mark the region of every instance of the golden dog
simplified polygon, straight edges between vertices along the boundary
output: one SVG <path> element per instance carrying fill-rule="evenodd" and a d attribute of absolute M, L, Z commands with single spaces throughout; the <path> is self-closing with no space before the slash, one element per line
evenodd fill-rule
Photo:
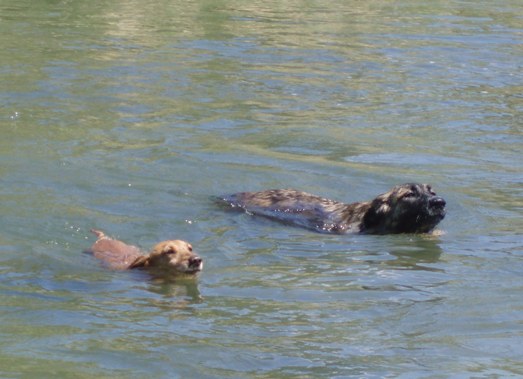
<path fill-rule="evenodd" d="M 201 271 L 203 267 L 203 262 L 201 258 L 193 252 L 192 246 L 187 242 L 180 240 L 172 240 L 160 242 L 154 246 L 150 253 L 144 255 L 138 247 L 126 244 L 124 242 L 107 237 L 102 231 L 92 229 L 91 232 L 97 236 L 97 240 L 88 251 L 111 268 L 116 269 L 127 269 L 144 268 L 152 270 L 156 272 L 178 274 L 195 274 Z"/>

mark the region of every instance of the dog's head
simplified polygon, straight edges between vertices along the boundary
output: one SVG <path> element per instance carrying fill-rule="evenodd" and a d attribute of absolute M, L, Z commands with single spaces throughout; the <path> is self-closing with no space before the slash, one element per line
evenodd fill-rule
<path fill-rule="evenodd" d="M 396 186 L 386 193 L 379 196 L 372 201 L 369 209 L 363 219 L 363 232 L 380 233 L 425 233 L 431 231 L 445 216 L 445 207 L 446 203 L 443 198 L 436 196 L 430 185 L 424 184 L 409 183 Z"/>
<path fill-rule="evenodd" d="M 191 244 L 181 240 L 171 240 L 161 242 L 154 246 L 150 254 L 138 258 L 129 268 L 148 267 L 163 271 L 175 273 L 195 274 L 201 271 L 203 267 L 203 261 L 198 255 L 194 253 Z"/>

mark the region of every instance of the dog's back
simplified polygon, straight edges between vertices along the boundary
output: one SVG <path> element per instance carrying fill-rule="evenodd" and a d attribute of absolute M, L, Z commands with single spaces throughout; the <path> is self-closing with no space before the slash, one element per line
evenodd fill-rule
<path fill-rule="evenodd" d="M 93 254 L 96 258 L 101 260 L 110 268 L 122 270 L 129 268 L 132 263 L 138 258 L 143 255 L 139 248 L 135 246 L 126 244 L 124 242 L 107 237 L 103 232 L 94 229 L 90 231 L 95 234 L 98 238 L 88 251 Z"/>
<path fill-rule="evenodd" d="M 342 209 L 346 207 L 346 204 L 328 199 L 305 192 L 289 189 L 278 189 L 256 192 L 242 192 L 221 197 L 221 200 L 231 207 L 243 209 L 249 213 L 263 216 L 277 220 L 288 224 L 292 224 L 321 232 L 341 233 L 346 231 L 347 225 L 342 218 Z"/>

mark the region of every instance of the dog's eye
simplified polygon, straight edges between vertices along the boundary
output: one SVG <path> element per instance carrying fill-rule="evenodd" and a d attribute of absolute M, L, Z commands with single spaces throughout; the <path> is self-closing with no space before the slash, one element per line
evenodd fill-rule
<path fill-rule="evenodd" d="M 190 252 L 194 251 L 193 250 L 193 249 L 192 245 L 188 244 L 187 247 Z"/>
<path fill-rule="evenodd" d="M 411 198 L 416 196 L 416 194 L 412 191 L 410 191 L 406 193 L 403 196 L 403 198 Z"/>
<path fill-rule="evenodd" d="M 165 251 L 166 256 L 167 255 L 171 255 L 176 254 L 176 250 L 173 248 L 168 249 L 170 250 Z"/>
<path fill-rule="evenodd" d="M 432 187 L 431 186 L 427 186 L 427 190 L 431 195 L 435 196 L 436 194 L 432 189 Z"/>

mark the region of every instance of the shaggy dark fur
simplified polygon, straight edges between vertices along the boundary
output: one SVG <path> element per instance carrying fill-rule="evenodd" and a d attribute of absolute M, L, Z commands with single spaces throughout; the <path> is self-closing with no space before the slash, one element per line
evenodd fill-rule
<path fill-rule="evenodd" d="M 243 192 L 221 197 L 222 201 L 226 202 L 230 207 L 243 209 L 249 213 L 259 215 L 322 232 L 339 233 L 356 232 L 376 234 L 407 233 L 425 233 L 431 231 L 445 216 L 445 200 L 437 196 L 430 186 L 426 184 L 407 183 L 393 187 L 390 191 L 381 195 L 370 201 L 347 204 L 327 199 L 304 192 L 288 189 L 269 190 L 258 192 Z"/>

